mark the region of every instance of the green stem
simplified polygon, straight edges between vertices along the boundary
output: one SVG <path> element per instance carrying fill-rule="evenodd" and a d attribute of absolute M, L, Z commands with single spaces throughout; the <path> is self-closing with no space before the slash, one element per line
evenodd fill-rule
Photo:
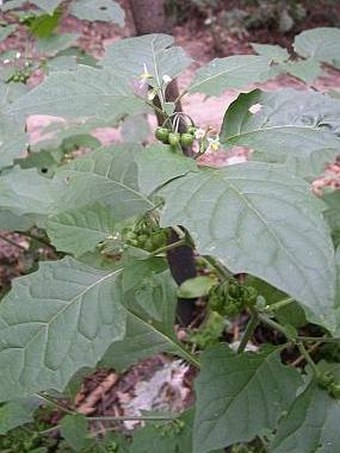
<path fill-rule="evenodd" d="M 286 298 L 274 303 L 266 306 L 265 311 L 270 311 L 268 312 L 275 311 L 276 311 L 281 308 L 290 304 L 296 300 L 293 298 Z"/>
<path fill-rule="evenodd" d="M 174 100 L 174 104 L 176 104 L 181 101 L 181 100 L 187 93 L 188 95 L 188 91 L 186 90 L 185 90 Z"/>
<path fill-rule="evenodd" d="M 308 342 L 320 342 L 331 343 L 336 342 L 334 343 L 340 342 L 340 337 L 313 337 L 297 336 L 297 338 L 296 339 L 303 342 L 303 341 Z"/>
<path fill-rule="evenodd" d="M 234 276 L 221 264 L 214 258 L 210 256 L 202 256 L 203 259 L 217 271 L 221 278 L 222 277 L 224 279 L 230 279 L 230 278 L 234 279 Z"/>
<path fill-rule="evenodd" d="M 174 249 L 178 247 L 186 244 L 186 241 L 183 239 L 180 240 L 174 243 L 169 244 L 154 251 L 155 252 L 150 253 L 150 256 L 155 256 L 168 251 Z"/>
<path fill-rule="evenodd" d="M 275 321 L 274 321 L 265 315 L 260 313 L 258 313 L 258 319 L 262 322 L 275 330 L 276 330 L 282 333 L 285 337 L 289 339 L 289 336 L 284 328 L 280 324 Z"/>
<path fill-rule="evenodd" d="M 0 235 L 0 239 L 17 248 L 21 251 L 27 252 L 27 249 L 19 244 L 18 244 L 14 241 L 1 234 Z"/>
<path fill-rule="evenodd" d="M 161 421 L 166 420 L 164 421 L 176 420 L 177 416 L 169 414 L 170 415 L 162 415 L 156 416 L 158 415 L 142 416 L 92 416 L 87 417 L 87 420 L 94 421 L 112 421 L 116 422 L 125 421 Z"/>
<path fill-rule="evenodd" d="M 74 411 L 70 409 L 69 409 L 61 404 L 53 398 L 48 395 L 44 393 L 37 393 L 34 395 L 57 408 L 70 415 L 74 415 L 78 414 Z"/>
<path fill-rule="evenodd" d="M 319 375 L 320 373 L 315 363 L 307 350 L 302 342 L 298 341 L 296 344 L 301 354 L 304 358 L 307 364 L 308 363 L 309 364 L 315 375 Z"/>
<path fill-rule="evenodd" d="M 248 323 L 245 331 L 243 335 L 239 346 L 237 350 L 237 354 L 243 353 L 245 349 L 258 324 L 259 324 L 259 320 L 257 312 L 254 310 L 252 310 L 251 315 L 251 317 Z"/>

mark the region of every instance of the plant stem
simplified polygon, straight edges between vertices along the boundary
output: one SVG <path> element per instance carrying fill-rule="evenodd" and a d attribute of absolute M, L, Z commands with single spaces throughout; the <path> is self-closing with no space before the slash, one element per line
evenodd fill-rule
<path fill-rule="evenodd" d="M 318 342 L 323 343 L 321 342 L 330 343 L 336 342 L 334 343 L 340 342 L 340 337 L 311 337 L 297 336 L 297 338 L 296 339 L 303 342 L 303 341 L 308 342 Z"/>
<path fill-rule="evenodd" d="M 170 415 L 154 415 L 146 416 L 148 415 L 142 416 L 93 416 L 87 417 L 87 420 L 94 421 L 112 421 L 116 422 L 123 421 L 164 421 L 176 420 L 177 416 L 169 414 Z"/>
<path fill-rule="evenodd" d="M 16 242 L 6 237 L 1 234 L 0 235 L 0 239 L 17 248 L 22 251 L 27 252 L 27 249 L 21 245 L 16 243 Z"/>
<path fill-rule="evenodd" d="M 203 256 L 202 258 L 210 265 L 214 268 L 215 268 L 219 275 L 224 279 L 230 279 L 230 278 L 234 279 L 234 276 L 221 264 L 214 258 L 210 256 Z"/>
<path fill-rule="evenodd" d="M 293 298 L 286 298 L 274 303 L 266 306 L 265 311 L 272 312 L 270 311 L 275 311 L 281 308 L 290 304 L 296 300 Z"/>
<path fill-rule="evenodd" d="M 301 354 L 304 358 L 307 363 L 308 364 L 309 364 L 313 371 L 315 375 L 319 375 L 320 373 L 315 363 L 307 350 L 302 342 L 298 341 L 296 344 Z"/>
<path fill-rule="evenodd" d="M 53 398 L 46 394 L 40 393 L 36 393 L 35 395 L 39 398 L 50 404 L 51 404 L 57 408 L 70 415 L 75 415 L 78 413 L 74 411 L 70 409 L 69 409 L 61 404 Z"/>
<path fill-rule="evenodd" d="M 282 333 L 286 338 L 290 339 L 289 336 L 284 328 L 280 324 L 275 321 L 274 321 L 265 315 L 260 313 L 258 313 L 258 319 L 262 322 L 275 330 L 276 330 Z"/>
<path fill-rule="evenodd" d="M 251 313 L 251 317 L 248 323 L 245 331 L 243 335 L 237 351 L 238 354 L 244 352 L 248 342 L 253 334 L 256 328 L 259 323 L 258 313 L 254 310 L 252 310 Z"/>
<path fill-rule="evenodd" d="M 161 253 L 166 252 L 170 250 L 174 249 L 178 247 L 186 244 L 186 241 L 182 239 L 181 240 L 174 243 L 169 244 L 154 251 L 155 252 L 150 253 L 151 256 L 155 256 L 160 254 Z"/>
<path fill-rule="evenodd" d="M 27 232 L 18 232 L 16 233 L 21 234 L 29 238 L 42 244 L 42 245 L 51 249 L 55 252 L 55 249 L 53 245 L 48 242 L 48 241 L 38 237 L 31 233 Z"/>

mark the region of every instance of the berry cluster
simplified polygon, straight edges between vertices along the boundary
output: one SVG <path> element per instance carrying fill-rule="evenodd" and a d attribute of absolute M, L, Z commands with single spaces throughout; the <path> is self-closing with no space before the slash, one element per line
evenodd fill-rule
<path fill-rule="evenodd" d="M 233 317 L 237 315 L 247 307 L 254 306 L 256 302 L 257 294 L 256 290 L 252 287 L 232 281 L 226 281 L 221 284 L 215 285 L 210 291 L 208 297 L 208 305 L 210 309 L 215 311 L 222 316 Z"/>
<path fill-rule="evenodd" d="M 180 145 L 183 146 L 191 146 L 193 143 L 195 137 L 195 133 L 197 129 L 195 126 L 188 126 L 185 132 L 181 133 L 172 131 L 172 130 L 164 126 L 156 128 L 155 132 L 155 136 L 160 142 L 174 146 Z"/>

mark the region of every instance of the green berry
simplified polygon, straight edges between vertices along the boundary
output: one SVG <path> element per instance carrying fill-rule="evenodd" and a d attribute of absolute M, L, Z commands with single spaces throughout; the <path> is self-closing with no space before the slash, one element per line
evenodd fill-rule
<path fill-rule="evenodd" d="M 181 135 L 178 133 L 174 132 L 170 132 L 169 135 L 168 140 L 170 145 L 175 146 L 179 144 L 180 142 Z"/>
<path fill-rule="evenodd" d="M 157 127 L 155 131 L 155 136 L 157 139 L 165 144 L 168 144 L 169 132 L 169 131 L 167 128 L 163 127 Z"/>
<path fill-rule="evenodd" d="M 181 145 L 186 146 L 191 146 L 193 142 L 194 138 L 192 134 L 188 133 L 182 133 L 181 136 L 180 141 Z"/>
<path fill-rule="evenodd" d="M 194 136 L 197 129 L 195 126 L 188 126 L 187 129 L 186 133 L 187 131 L 187 133 L 192 135 L 193 136 Z"/>

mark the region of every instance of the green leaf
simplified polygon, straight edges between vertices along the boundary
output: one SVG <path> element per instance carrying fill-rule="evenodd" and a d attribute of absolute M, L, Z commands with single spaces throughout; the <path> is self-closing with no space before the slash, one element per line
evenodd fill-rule
<path fill-rule="evenodd" d="M 36 44 L 36 50 L 42 55 L 51 57 L 56 55 L 60 52 L 76 44 L 76 42 L 80 36 L 79 34 L 75 33 L 64 33 L 62 34 L 52 34 L 46 37 L 39 39 Z M 51 62 L 47 62 L 50 69 Z M 76 68 L 71 69 L 77 69 Z M 61 68 L 58 69 L 61 70 Z"/>
<path fill-rule="evenodd" d="M 134 152 L 141 149 L 131 145 L 101 148 L 80 159 L 77 159 L 69 165 L 58 172 L 57 177 L 63 181 L 67 181 L 62 192 L 60 192 L 58 200 L 54 208 L 54 214 L 81 208 L 96 203 L 100 203 L 104 206 L 111 207 L 112 215 L 118 222 L 153 209 L 154 205 L 138 188 L 138 170 Z"/>
<path fill-rule="evenodd" d="M 339 451 L 340 447 L 339 427 L 340 407 L 339 401 L 330 397 L 326 391 L 319 388 L 315 382 L 311 382 L 305 391 L 297 397 L 285 416 L 280 421 L 278 428 L 271 447 L 272 453 L 284 453 L 289 452 L 293 453 L 310 452 L 335 453 Z"/>
<path fill-rule="evenodd" d="M 104 356 L 101 365 L 112 367 L 121 371 L 137 361 L 160 352 L 178 353 L 178 348 L 173 326 L 175 317 L 176 301 L 176 286 L 169 272 L 154 273 L 155 266 L 150 265 L 155 261 L 145 260 L 124 269 L 122 284 L 124 292 L 124 305 L 127 311 L 127 326 L 126 335 L 122 341 L 115 342 L 109 347 Z M 149 308 L 140 300 L 138 289 L 140 275 L 144 276 L 143 280 L 148 282 L 153 289 L 148 296 Z M 137 278 L 137 284 L 131 287 L 129 274 L 134 271 Z M 158 321 L 153 317 L 152 307 L 158 307 L 155 314 Z"/>
<path fill-rule="evenodd" d="M 98 69 L 87 66 L 79 66 L 76 71 L 69 71 L 53 72 L 39 85 L 23 96 L 16 100 L 6 109 L 4 113 L 23 122 L 28 115 L 39 114 L 58 116 L 69 118 L 100 117 L 112 121 L 127 114 L 146 112 L 147 107 L 143 99 L 137 98 L 133 93 L 125 77 L 104 69 Z"/>
<path fill-rule="evenodd" d="M 134 115 L 136 116 L 131 116 L 126 119 L 123 124 L 121 128 L 121 134 L 124 142 L 129 143 L 141 143 L 146 142 L 150 134 L 150 123 L 145 115 Z"/>
<path fill-rule="evenodd" d="M 326 209 L 324 213 L 325 218 L 328 223 L 330 227 L 333 239 L 336 245 L 340 244 L 340 190 L 335 190 L 335 191 L 322 194 L 322 199 L 326 204 Z"/>
<path fill-rule="evenodd" d="M 125 333 L 126 314 L 121 305 L 120 293 L 116 288 L 115 282 L 120 273 L 120 269 L 106 271 L 92 268 L 66 257 L 63 261 L 41 263 L 39 271 L 24 277 L 17 278 L 13 283 L 13 288 L 4 299 L 0 306 L 0 366 L 3 371 L 0 377 L 0 400 L 4 401 L 48 389 L 62 390 L 75 372 L 82 367 L 93 367 L 101 357 L 111 343 L 122 339 Z"/>
<path fill-rule="evenodd" d="M 3 167 L 12 165 L 15 158 L 24 153 L 27 147 L 28 141 L 28 136 L 24 131 L 24 127 L 19 127 L 18 124 L 14 123 L 10 120 L 0 115 L 1 120 L 0 125 L 0 168 Z"/>
<path fill-rule="evenodd" d="M 29 423 L 33 421 L 33 413 L 35 409 L 39 406 L 40 402 L 37 398 L 32 397 L 30 398 L 22 399 L 10 401 L 10 402 L 5 404 L 0 407 L 0 435 L 4 435 L 10 430 L 22 425 Z"/>
<path fill-rule="evenodd" d="M 200 276 L 193 278 L 189 279 L 182 283 L 178 289 L 177 293 L 178 297 L 187 299 L 200 297 L 205 296 L 209 293 L 209 291 L 216 283 L 216 279 L 208 276 Z"/>
<path fill-rule="evenodd" d="M 0 42 L 4 41 L 10 34 L 12 34 L 16 27 L 14 26 L 16 25 L 8 25 L 4 26 L 1 26 L 0 29 Z"/>
<path fill-rule="evenodd" d="M 216 58 L 196 72 L 194 79 L 188 89 L 189 92 L 201 92 L 210 96 L 218 96 L 228 89 L 242 88 L 251 83 L 264 81 L 268 79 L 270 66 L 270 59 L 266 57 L 249 55 L 241 55 L 222 58 Z"/>
<path fill-rule="evenodd" d="M 157 424 L 149 423 L 143 428 L 138 430 L 134 433 L 130 449 L 130 453 L 148 453 L 151 451 L 159 451 L 163 453 L 169 453 L 192 452 L 192 440 L 193 420 L 194 414 L 192 410 L 188 410 L 175 420 L 177 421 L 159 422 Z"/>
<path fill-rule="evenodd" d="M 140 188 L 146 193 L 151 193 L 171 179 L 176 177 L 185 175 L 191 171 L 197 171 L 197 166 L 194 160 L 175 154 L 169 150 L 168 146 L 157 144 L 144 149 L 143 152 L 136 152 L 136 162 L 138 166 L 138 180 Z"/>
<path fill-rule="evenodd" d="M 260 55 L 268 58 L 275 62 L 280 63 L 287 61 L 290 57 L 289 53 L 288 53 L 287 49 L 284 48 L 278 45 L 252 43 L 251 43 L 250 43 L 255 52 Z"/>
<path fill-rule="evenodd" d="M 0 205 L 3 210 L 8 210 L 17 215 L 22 215 L 31 214 L 44 216 L 48 214 L 53 204 L 58 197 L 63 186 L 63 181 L 56 179 L 52 180 L 48 178 L 39 175 L 37 169 L 31 169 L 23 170 L 16 166 L 12 171 L 0 177 Z"/>
<path fill-rule="evenodd" d="M 82 208 L 68 211 L 49 217 L 47 221 L 47 233 L 51 240 L 51 242 L 58 250 L 73 254 L 75 256 L 80 256 L 86 252 L 94 250 L 97 245 L 102 241 L 113 235 L 116 226 L 116 222 L 110 209 L 99 204 L 89 205 Z"/>
<path fill-rule="evenodd" d="M 218 170 L 204 169 L 173 180 L 159 194 L 165 197 L 165 208 L 161 220 L 162 226 L 175 225 L 182 225 L 188 230 L 196 244 L 198 252 L 204 255 L 212 255 L 220 259 L 233 274 L 248 273 L 264 280 L 293 297 L 307 309 L 308 316 L 331 330 L 334 328 L 334 315 L 333 311 L 335 274 L 333 257 L 334 251 L 327 226 L 321 215 L 322 204 L 311 193 L 308 185 L 302 180 L 274 165 L 248 162 Z"/>
<path fill-rule="evenodd" d="M 322 69 L 320 63 L 312 59 L 307 60 L 303 60 L 285 63 L 282 67 L 285 71 L 303 81 L 306 83 L 310 83 L 319 77 L 322 73 Z"/>
<path fill-rule="evenodd" d="M 226 345 L 221 344 L 205 351 L 202 356 L 202 370 L 196 382 L 197 402 L 194 429 L 194 452 L 203 453 L 239 442 L 251 441 L 254 437 L 274 428 L 282 412 L 287 409 L 295 397 L 296 392 L 301 383 L 301 379 L 297 370 L 281 365 L 278 351 L 270 354 L 260 353 L 250 353 L 236 354 L 230 351 Z"/>
<path fill-rule="evenodd" d="M 121 7 L 116 1 L 108 0 L 97 0 L 94 2 L 91 0 L 75 0 L 71 7 L 70 13 L 76 17 L 81 20 L 93 21 L 97 21 L 112 22 L 117 24 L 121 27 L 124 27 L 125 15 L 124 11 Z"/>
<path fill-rule="evenodd" d="M 56 11 L 51 14 L 44 14 L 35 16 L 29 23 L 28 27 L 30 31 L 33 35 L 38 38 L 46 38 L 50 36 L 52 32 L 59 24 L 61 13 L 60 11 Z"/>
<path fill-rule="evenodd" d="M 63 0 L 30 0 L 30 3 L 32 3 L 36 5 L 39 8 L 45 11 L 49 14 L 52 14 L 57 7 L 61 4 Z"/>
<path fill-rule="evenodd" d="M 73 450 L 78 451 L 82 450 L 88 442 L 87 435 L 87 427 L 88 423 L 86 417 L 82 415 L 66 415 L 60 422 L 61 431 L 61 435 L 72 448 Z"/>
<path fill-rule="evenodd" d="M 256 90 L 246 94 L 241 94 L 230 106 L 225 114 L 220 135 L 221 142 L 230 147 L 237 145 L 245 146 L 255 150 L 255 159 L 273 162 L 287 162 L 292 167 L 296 167 L 295 172 L 304 177 L 314 177 L 319 175 L 326 162 L 331 161 L 338 152 L 340 144 L 340 101 L 330 98 L 320 93 L 298 91 L 291 89 L 284 89 L 273 93 L 267 93 Z"/>
<path fill-rule="evenodd" d="M 339 245 L 336 251 L 335 257 L 336 267 L 337 280 L 336 289 L 335 304 L 336 314 L 336 318 L 337 332 L 336 330 L 337 335 L 340 335 L 340 245 Z"/>
<path fill-rule="evenodd" d="M 340 49 L 339 45 L 340 39 L 340 29 L 332 27 L 322 27 L 304 31 L 295 37 L 293 46 L 295 52 L 306 58 L 310 58 L 340 67 Z"/>
<path fill-rule="evenodd" d="M 26 231 L 35 224 L 35 220 L 33 216 L 20 216 L 14 214 L 8 210 L 0 209 L 0 231 Z"/>
<path fill-rule="evenodd" d="M 113 68 L 115 72 L 131 82 L 141 83 L 140 77 L 144 71 L 144 65 L 153 79 L 149 79 L 147 83 L 153 86 L 161 86 L 163 76 L 167 75 L 174 78 L 182 72 L 192 61 L 181 48 L 174 46 L 174 38 L 170 36 L 162 34 L 152 34 L 134 38 L 128 38 L 116 41 L 111 45 L 107 47 L 105 56 L 101 62 L 105 68 Z"/>

